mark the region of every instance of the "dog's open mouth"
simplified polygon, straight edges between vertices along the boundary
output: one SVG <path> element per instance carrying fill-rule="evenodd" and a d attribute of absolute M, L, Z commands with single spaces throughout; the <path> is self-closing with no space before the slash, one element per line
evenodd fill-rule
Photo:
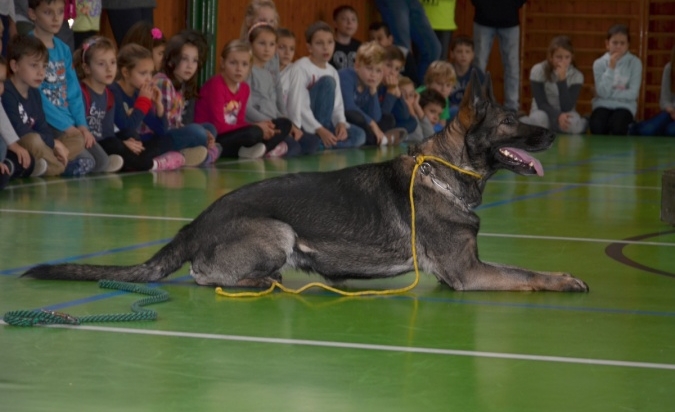
<path fill-rule="evenodd" d="M 510 147 L 503 147 L 499 149 L 497 156 L 497 160 L 506 165 L 512 170 L 517 173 L 524 174 L 536 174 L 539 176 L 544 176 L 544 170 L 539 160 L 531 156 L 523 150 Z"/>

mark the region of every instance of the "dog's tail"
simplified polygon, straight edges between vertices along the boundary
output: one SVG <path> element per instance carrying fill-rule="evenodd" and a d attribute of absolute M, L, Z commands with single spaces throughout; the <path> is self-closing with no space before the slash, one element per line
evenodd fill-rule
<path fill-rule="evenodd" d="M 191 258 L 191 252 L 184 232 L 182 229 L 173 240 L 157 252 L 154 256 L 144 263 L 130 266 L 120 266 L 77 264 L 40 265 L 32 268 L 20 276 L 38 279 L 51 280 L 113 280 L 129 282 L 150 282 L 157 281 L 168 276 L 180 268 L 185 262 Z"/>

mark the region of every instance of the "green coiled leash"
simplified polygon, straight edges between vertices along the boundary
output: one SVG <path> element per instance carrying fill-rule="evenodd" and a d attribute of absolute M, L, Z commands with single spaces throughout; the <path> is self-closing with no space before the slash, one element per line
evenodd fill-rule
<path fill-rule="evenodd" d="M 157 313 L 153 310 L 141 307 L 144 306 L 169 300 L 169 295 L 166 291 L 132 283 L 106 280 L 100 280 L 98 284 L 100 288 L 119 290 L 141 294 L 150 296 L 134 302 L 131 306 L 132 313 L 106 314 L 92 315 L 80 317 L 75 317 L 64 313 L 45 310 L 25 310 L 11 311 L 4 314 L 3 319 L 8 325 L 19 326 L 26 326 L 58 324 L 75 325 L 79 325 L 84 323 L 105 322 L 124 322 L 148 320 L 157 320 Z"/>

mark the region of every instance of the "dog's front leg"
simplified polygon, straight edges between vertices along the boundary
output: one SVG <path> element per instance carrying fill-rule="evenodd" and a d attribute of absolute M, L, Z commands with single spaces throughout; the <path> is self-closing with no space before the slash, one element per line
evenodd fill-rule
<path fill-rule="evenodd" d="M 582 292 L 587 292 L 589 289 L 585 282 L 565 273 L 537 272 L 525 269 L 481 262 L 478 262 L 458 275 L 459 281 L 451 284 L 455 289 L 468 290 L 536 291 L 548 290 L 553 291 Z"/>

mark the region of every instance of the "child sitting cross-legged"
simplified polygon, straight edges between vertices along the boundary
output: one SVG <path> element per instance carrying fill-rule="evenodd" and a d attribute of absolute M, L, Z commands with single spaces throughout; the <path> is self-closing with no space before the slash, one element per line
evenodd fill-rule
<path fill-rule="evenodd" d="M 451 44 L 451 49 L 450 54 L 457 79 L 457 83 L 448 99 L 450 107 L 449 111 L 450 117 L 453 119 L 458 110 L 466 88 L 471 78 L 473 70 L 477 73 L 479 79 L 482 85 L 484 81 L 485 76 L 481 70 L 473 63 L 475 56 L 473 39 L 464 35 L 453 36 Z"/>
<path fill-rule="evenodd" d="M 284 118 L 277 106 L 277 86 L 270 72 L 264 67 L 276 53 L 277 31 L 270 25 L 266 23 L 257 23 L 251 27 L 248 39 L 252 49 L 253 63 L 247 82 L 252 90 L 247 103 L 245 120 L 251 123 L 257 123 L 264 127 L 272 127 L 276 132 L 269 142 L 278 141 L 280 142 L 265 154 L 269 157 L 290 156 L 313 153 L 318 147 L 318 137 L 311 135 L 304 136 L 302 131 L 291 123 L 288 119 Z"/>
<path fill-rule="evenodd" d="M 301 58 L 292 65 L 290 75 L 290 82 L 287 103 L 288 108 L 287 113 L 290 120 L 303 131 L 316 134 L 321 138 L 323 149 L 360 147 L 365 143 L 366 137 L 363 129 L 354 125 L 348 125 L 346 120 L 344 103 L 341 91 L 340 78 L 336 70 L 328 62 L 333 53 L 335 43 L 331 27 L 324 22 L 316 22 L 308 27 L 305 33 L 305 37 L 309 51 L 309 56 Z"/>
<path fill-rule="evenodd" d="M 8 49 L 8 57 L 11 74 L 9 79 L 5 83 L 5 92 L 2 96 L 2 104 L 13 127 L 20 139 L 19 143 L 24 148 L 36 159 L 44 159 L 47 164 L 45 176 L 54 176 L 58 175 L 71 176 L 85 175 L 94 168 L 94 160 L 90 158 L 76 158 L 75 153 L 83 151 L 83 142 L 81 135 L 77 138 L 72 138 L 65 134 L 56 137 L 47 122 L 42 103 L 43 98 L 39 89 L 45 77 L 48 60 L 48 51 L 44 44 L 37 38 L 26 35 L 17 35 L 10 42 Z"/>
<path fill-rule="evenodd" d="M 395 120 L 393 115 L 389 113 L 383 115 L 378 96 L 378 88 L 383 78 L 385 49 L 375 42 L 369 42 L 361 45 L 357 52 L 354 68 L 346 68 L 339 71 L 341 89 L 345 107 L 345 113 L 347 120 L 363 129 L 366 133 L 366 145 L 397 144 L 406 136 L 405 130 L 401 129 L 392 130 L 395 126 Z"/>
<path fill-rule="evenodd" d="M 451 63 L 444 61 L 434 61 L 428 68 L 424 78 L 424 85 L 416 89 L 420 93 L 428 89 L 432 89 L 440 93 L 446 102 L 440 118 L 440 124 L 445 125 L 448 121 L 452 119 L 450 112 L 449 97 L 453 91 L 457 81 L 455 70 Z"/>

